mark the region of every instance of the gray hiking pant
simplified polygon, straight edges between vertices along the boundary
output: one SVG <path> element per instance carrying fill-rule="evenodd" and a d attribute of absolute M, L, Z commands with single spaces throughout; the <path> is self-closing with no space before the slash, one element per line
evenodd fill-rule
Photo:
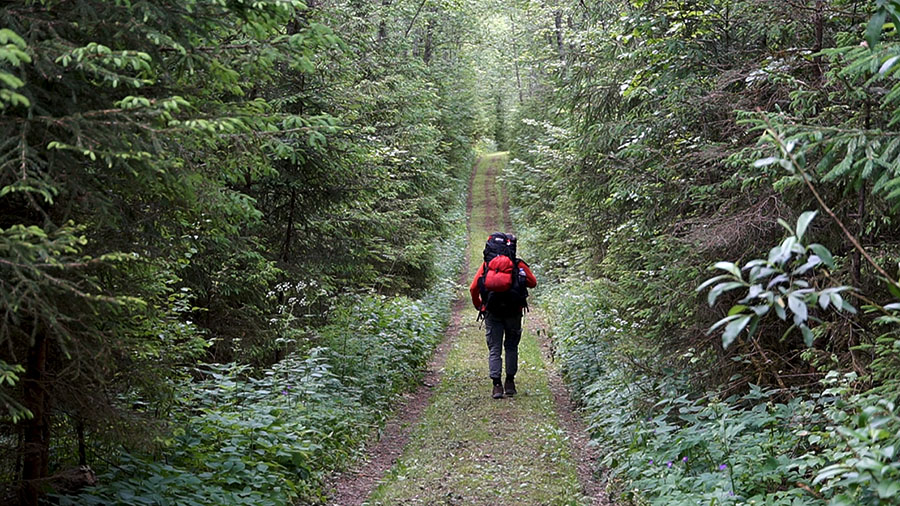
<path fill-rule="evenodd" d="M 510 316 L 506 317 L 494 315 L 488 312 L 485 316 L 486 339 L 489 351 L 489 370 L 490 378 L 495 379 L 501 378 L 501 348 L 505 348 L 506 354 L 506 376 L 513 377 L 517 371 L 518 348 L 522 331 L 521 323 L 522 319 L 521 315 Z"/>

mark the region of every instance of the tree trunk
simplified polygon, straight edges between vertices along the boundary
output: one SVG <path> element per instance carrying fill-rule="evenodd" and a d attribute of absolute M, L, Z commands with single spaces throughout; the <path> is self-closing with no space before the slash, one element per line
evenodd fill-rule
<path fill-rule="evenodd" d="M 567 17 L 567 25 L 570 31 L 574 33 L 577 30 L 575 20 L 570 13 Z M 569 54 L 576 54 L 577 50 L 575 46 L 574 42 L 568 42 L 568 48 Z"/>
<path fill-rule="evenodd" d="M 523 105 L 524 103 L 523 96 L 523 92 L 521 82 L 519 66 L 518 59 L 514 60 L 514 64 L 518 96 L 519 105 Z"/>
<path fill-rule="evenodd" d="M 725 5 L 724 18 L 724 50 L 726 54 L 730 51 L 731 39 L 731 34 L 730 32 L 731 28 L 730 9 L 728 5 Z"/>
<path fill-rule="evenodd" d="M 814 24 L 815 26 L 815 42 L 814 53 L 818 53 L 823 49 L 824 43 L 824 29 L 825 15 L 824 17 L 825 0 L 817 0 L 815 6 Z M 818 55 L 813 58 L 816 65 L 816 72 L 820 78 L 823 76 L 821 56 Z"/>
<path fill-rule="evenodd" d="M 36 506 L 42 493 L 40 483 L 48 476 L 50 430 L 47 409 L 47 394 L 44 387 L 48 343 L 45 335 L 41 332 L 36 332 L 35 341 L 28 353 L 26 370 L 23 381 L 24 405 L 33 415 L 31 419 L 24 421 L 24 431 L 22 483 L 20 490 L 20 503 L 24 506 Z"/>
<path fill-rule="evenodd" d="M 512 46 L 514 59 L 513 60 L 516 79 L 516 84 L 517 88 L 519 105 L 524 105 L 523 94 L 519 64 L 519 53 L 518 49 L 516 27 L 514 19 L 510 11 L 509 17 L 512 30 Z"/>
<path fill-rule="evenodd" d="M 434 23 L 433 19 L 429 19 L 426 25 L 425 41 L 424 43 L 423 60 L 426 65 L 428 65 L 432 59 L 433 47 L 433 27 Z"/>
<path fill-rule="evenodd" d="M 78 455 L 79 465 L 82 466 L 87 465 L 85 434 L 85 429 L 83 420 L 79 417 L 75 424 L 76 434 L 78 449 Z"/>
<path fill-rule="evenodd" d="M 858 192 L 857 205 L 857 238 L 862 239 L 862 236 L 865 231 L 866 190 L 868 188 L 864 180 Z M 861 288 L 861 269 L 862 259 L 859 251 L 855 249 L 851 259 L 851 273 L 853 286 L 857 288 Z"/>
<path fill-rule="evenodd" d="M 564 61 L 565 58 L 565 49 L 563 44 L 562 23 L 562 10 L 557 10 L 554 15 L 555 35 L 555 40 L 558 52 L 559 58 Z"/>
<path fill-rule="evenodd" d="M 284 261 L 288 261 L 290 253 L 290 248 L 292 240 L 296 199 L 296 190 L 293 188 L 290 189 L 290 196 L 287 226 L 281 252 L 280 258 Z"/>
<path fill-rule="evenodd" d="M 387 29 L 384 10 L 387 9 L 383 9 L 379 16 L 381 19 L 379 22 L 377 40 L 379 45 L 382 45 L 387 38 Z M 392 0 L 381 0 L 381 6 L 385 8 L 390 6 Z"/>
<path fill-rule="evenodd" d="M 857 238 L 861 240 L 865 231 L 865 218 L 867 185 L 865 180 L 861 180 L 860 186 L 857 197 L 857 226 L 856 234 Z M 862 259 L 859 250 L 854 248 L 851 258 L 851 273 L 853 286 L 858 289 L 861 288 L 861 269 Z M 872 117 L 871 112 L 872 104 L 868 99 L 864 104 L 865 113 L 863 126 L 867 130 L 871 129 Z"/>

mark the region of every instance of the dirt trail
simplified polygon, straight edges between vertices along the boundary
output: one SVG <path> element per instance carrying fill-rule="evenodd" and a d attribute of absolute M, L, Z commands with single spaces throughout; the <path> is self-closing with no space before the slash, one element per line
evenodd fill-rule
<path fill-rule="evenodd" d="M 469 228 L 468 271 L 461 279 L 461 291 L 453 309 L 452 323 L 429 368 L 424 385 L 408 398 L 377 443 L 370 449 L 371 458 L 357 471 L 340 476 L 331 503 L 340 505 L 379 504 L 537 505 L 556 504 L 609 505 L 592 473 L 596 457 L 589 449 L 583 424 L 573 409 L 557 369 L 551 362 L 546 326 L 537 312 L 528 315 L 520 348 L 518 383 L 519 395 L 499 400 L 491 399 L 483 329 L 475 321 L 466 290 L 471 272 L 479 267 L 484 237 L 501 227 L 512 230 L 505 197 L 495 179 L 507 162 L 504 153 L 481 157 L 473 173 L 468 201 Z"/>
<path fill-rule="evenodd" d="M 611 504 L 595 472 L 598 468 L 599 462 L 598 448 L 590 445 L 585 423 L 576 411 L 559 369 L 553 361 L 552 343 L 548 332 L 549 326 L 540 310 L 532 310 L 527 316 L 525 323 L 527 329 L 536 336 L 540 345 L 541 355 L 547 365 L 547 370 L 549 386 L 560 424 L 566 432 L 569 439 L 569 448 L 577 467 L 577 476 L 586 500 L 593 506 L 601 506 Z M 509 195 L 501 189 L 503 224 L 506 231 L 515 233 L 509 208 Z M 494 183 L 505 164 L 505 159 L 497 158 L 489 167 L 485 178 Z"/>
<path fill-rule="evenodd" d="M 595 473 L 599 467 L 600 456 L 597 446 L 591 446 L 584 420 L 577 413 L 559 369 L 553 360 L 552 343 L 550 339 L 546 322 L 540 311 L 533 311 L 529 316 L 528 327 L 537 336 L 540 343 L 542 356 L 548 365 L 549 385 L 560 423 L 568 434 L 570 450 L 576 462 L 578 478 L 584 495 L 590 499 L 591 506 L 602 506 L 612 504 L 605 492 L 599 478 Z"/>
<path fill-rule="evenodd" d="M 490 232 L 501 231 L 497 228 L 500 223 L 499 213 L 503 213 L 506 217 L 505 206 L 501 208 L 487 204 L 493 202 L 501 202 L 500 196 L 500 192 L 495 184 L 497 175 L 501 162 L 500 158 L 495 158 L 484 164 L 483 193 L 485 199 L 481 202 L 484 213 L 480 229 L 481 228 Z M 478 237 L 470 237 L 469 241 L 477 243 Z M 470 191 L 469 198 L 471 202 L 473 192 Z M 470 213 L 470 223 L 472 218 Z"/>
<path fill-rule="evenodd" d="M 463 297 L 458 297 L 453 304 L 450 322 L 442 341 L 436 348 L 433 356 L 429 362 L 421 385 L 412 393 L 407 395 L 392 418 L 388 421 L 377 439 L 370 443 L 367 449 L 368 459 L 355 468 L 338 475 L 331 480 L 332 491 L 327 504 L 338 506 L 357 506 L 363 504 L 378 483 L 396 462 L 409 440 L 410 435 L 431 400 L 435 387 L 440 381 L 450 347 L 459 334 L 464 310 L 467 306 L 467 300 Z M 467 218 L 471 216 L 473 206 L 472 197 L 472 187 L 475 173 L 474 168 L 469 183 L 468 201 L 466 206 Z M 462 270 L 458 282 L 466 287 L 470 275 L 467 267 Z"/>

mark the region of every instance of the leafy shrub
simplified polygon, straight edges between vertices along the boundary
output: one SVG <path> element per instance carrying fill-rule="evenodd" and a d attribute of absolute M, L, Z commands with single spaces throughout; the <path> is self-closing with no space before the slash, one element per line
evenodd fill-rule
<path fill-rule="evenodd" d="M 449 305 L 456 292 L 456 274 L 464 259 L 465 229 L 460 219 L 452 232 L 437 245 L 435 262 L 438 278 L 419 300 L 375 295 L 348 296 L 333 312 L 330 324 L 318 330 L 317 347 L 303 354 L 294 354 L 256 375 L 246 364 L 209 365 L 196 372 L 201 379 L 180 384 L 176 419 L 171 421 L 171 434 L 157 455 L 122 454 L 108 472 L 99 477 L 99 485 L 75 497 L 59 496 L 60 504 L 163 504 L 167 505 L 230 504 L 276 505 L 324 499 L 323 477 L 346 466 L 359 456 L 362 442 L 384 421 L 396 396 L 415 385 L 449 318 Z M 460 218 L 463 209 L 454 209 L 450 218 Z"/>
<path fill-rule="evenodd" d="M 675 504 L 871 505 L 896 504 L 900 489 L 900 467 L 895 458 L 900 443 L 900 419 L 895 408 L 896 384 L 891 366 L 897 358 L 893 331 L 866 347 L 879 362 L 873 362 L 875 388 L 858 394 L 865 384 L 856 374 L 832 371 L 825 376 L 822 393 L 765 389 L 751 385 L 748 393 L 739 396 L 716 393 L 686 395 L 697 389 L 664 364 L 678 358 L 662 355 L 664 361 L 643 355 L 637 360 L 643 326 L 619 315 L 616 287 L 605 280 L 564 283 L 544 291 L 542 302 L 552 317 L 555 348 L 574 398 L 583 406 L 593 440 L 604 448 L 611 487 L 628 503 Z M 800 243 L 798 230 L 788 227 L 794 240 L 773 249 L 773 255 L 785 250 L 787 259 L 768 265 L 751 261 L 748 270 L 772 269 L 760 277 L 785 278 L 754 292 L 763 305 L 777 306 L 776 298 L 796 295 L 810 316 L 824 294 L 834 307 L 846 310 L 848 305 L 833 295 L 849 289 L 836 290 L 820 286 L 815 291 L 793 284 L 814 267 L 831 261 L 830 253 L 816 244 L 817 251 Z M 719 264 L 728 274 L 708 284 L 735 283 L 719 290 L 752 287 L 728 266 Z M 708 350 L 686 352 L 683 357 L 696 366 L 704 363 Z M 890 315 L 879 318 L 885 325 L 895 325 L 894 305 L 887 305 Z M 733 314 L 750 313 L 750 301 L 739 301 Z M 792 313 L 803 312 L 796 302 L 783 302 Z M 760 294 L 772 289 L 772 301 Z M 778 310 L 771 314 L 784 318 Z"/>
<path fill-rule="evenodd" d="M 824 494 L 833 495 L 830 505 L 876 505 L 897 504 L 900 500 L 900 464 L 897 460 L 897 450 L 900 446 L 900 421 L 895 404 L 877 389 L 860 394 L 853 394 L 852 385 L 856 379 L 856 373 L 840 374 L 833 370 L 823 381 L 831 387 L 823 393 L 836 400 L 826 411 L 829 423 L 820 431 L 804 431 L 803 435 L 818 443 L 822 449 L 818 454 L 809 455 L 806 459 L 820 467 L 814 483 L 820 485 Z M 896 396 L 896 384 L 892 384 L 894 391 L 890 396 Z"/>
<path fill-rule="evenodd" d="M 800 398 L 776 403 L 773 392 L 754 387 L 748 395 L 721 400 L 712 393 L 694 400 L 683 394 L 691 386 L 674 373 L 666 374 L 662 365 L 643 357 L 638 363 L 634 359 L 633 343 L 642 328 L 618 316 L 609 294 L 613 288 L 601 280 L 588 283 L 569 283 L 547 293 L 543 300 L 553 319 L 554 343 L 574 398 L 580 403 L 589 423 L 592 439 L 603 448 L 611 485 L 625 499 L 634 503 L 673 504 L 727 504 L 753 500 L 760 504 L 816 504 L 814 498 L 793 483 L 802 480 L 811 481 L 810 465 L 795 460 L 811 445 L 797 434 L 798 429 L 825 418 L 812 401 Z M 689 358 L 703 360 L 699 352 Z"/>
<path fill-rule="evenodd" d="M 729 310 L 728 316 L 718 321 L 709 331 L 725 326 L 722 338 L 723 349 L 729 347 L 743 330 L 747 328 L 748 338 L 753 336 L 762 318 L 771 312 L 785 321 L 790 313 L 793 324 L 791 328 L 799 328 L 802 333 L 805 346 L 812 347 L 815 338 L 808 324 L 810 320 L 820 320 L 811 316 L 810 309 L 818 305 L 824 310 L 831 308 L 856 314 L 856 309 L 840 295 L 851 288 L 847 286 L 828 287 L 819 290 L 809 280 L 818 268 L 826 267 L 835 268 L 831 252 L 820 244 L 803 245 L 803 235 L 817 212 L 805 212 L 800 216 L 795 229 L 779 219 L 790 235 L 770 251 L 767 259 L 753 259 L 740 269 L 732 262 L 717 262 L 714 267 L 727 273 L 709 279 L 698 287 L 697 292 L 711 286 L 707 300 L 712 307 L 721 294 L 739 288 L 747 290 L 746 296 Z M 748 273 L 745 281 L 743 272 Z"/>
<path fill-rule="evenodd" d="M 615 463 L 615 473 L 623 483 L 627 497 L 645 497 L 657 504 L 689 504 L 748 503 L 796 505 L 817 503 L 814 497 L 794 484 L 803 481 L 808 473 L 808 464 L 797 460 L 803 449 L 796 429 L 816 422 L 818 416 L 813 403 L 796 398 L 784 403 L 774 402 L 770 393 L 755 387 L 744 397 L 735 396 L 723 401 L 711 396 L 692 401 L 684 396 L 660 402 L 653 414 L 645 420 L 634 434 L 625 460 Z"/>

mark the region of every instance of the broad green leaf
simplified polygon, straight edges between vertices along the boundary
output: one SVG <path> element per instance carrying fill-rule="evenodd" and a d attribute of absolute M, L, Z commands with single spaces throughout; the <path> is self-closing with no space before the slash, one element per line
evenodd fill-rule
<path fill-rule="evenodd" d="M 900 56 L 894 56 L 885 61 L 883 65 L 879 68 L 879 74 L 885 74 L 896 62 L 900 57 Z"/>
<path fill-rule="evenodd" d="M 786 320 L 786 313 L 783 298 L 777 298 L 773 306 L 778 317 L 783 320 Z"/>
<path fill-rule="evenodd" d="M 727 291 L 732 290 L 736 288 L 744 287 L 746 284 L 739 282 L 728 282 L 724 283 L 721 283 L 717 285 L 709 292 L 708 297 L 708 302 L 711 307 L 715 302 L 719 295 Z"/>
<path fill-rule="evenodd" d="M 887 12 L 883 7 L 878 9 L 869 21 L 868 25 L 867 25 L 865 37 L 870 50 L 874 50 L 880 40 L 882 30 L 887 16 Z"/>
<path fill-rule="evenodd" d="M 885 283 L 889 292 L 896 298 L 900 299 L 900 286 L 888 280 L 881 278 Z"/>
<path fill-rule="evenodd" d="M 747 325 L 751 319 L 751 315 L 744 315 L 730 322 L 726 327 L 722 337 L 722 342 L 723 348 L 727 349 L 733 342 L 739 334 Z"/>
<path fill-rule="evenodd" d="M 783 274 L 777 276 L 769 281 L 766 288 L 770 289 L 774 286 L 783 283 L 787 282 L 791 279 L 787 275 Z"/>
<path fill-rule="evenodd" d="M 799 327 L 803 336 L 804 344 L 808 347 L 812 347 L 815 338 L 812 332 L 809 327 L 804 324 L 798 326 Z"/>
<path fill-rule="evenodd" d="M 827 309 L 830 303 L 830 295 L 827 293 L 821 293 L 818 298 L 818 302 L 822 309 Z"/>
<path fill-rule="evenodd" d="M 694 290 L 698 292 L 701 291 L 705 288 L 721 280 L 730 277 L 727 275 L 719 275 L 714 277 L 707 280 Z"/>
<path fill-rule="evenodd" d="M 751 309 L 757 316 L 763 316 L 763 315 L 767 314 L 770 309 L 770 305 L 758 305 L 756 306 L 752 306 Z"/>
<path fill-rule="evenodd" d="M 813 481 L 813 484 L 817 484 L 830 478 L 842 475 L 852 470 L 853 469 L 844 464 L 834 464 L 826 467 L 821 470 Z"/>
<path fill-rule="evenodd" d="M 756 160 L 753 164 L 754 167 L 759 168 L 764 167 L 770 165 L 779 161 L 779 158 L 774 156 Z"/>
<path fill-rule="evenodd" d="M 751 285 L 745 298 L 744 301 L 749 302 L 759 297 L 764 291 L 761 285 L 755 285 Z"/>
<path fill-rule="evenodd" d="M 830 294 L 831 301 L 834 306 L 839 309 L 843 307 L 843 298 L 839 293 L 835 292 L 831 293 Z"/>
<path fill-rule="evenodd" d="M 758 316 L 751 316 L 751 320 L 749 325 L 747 329 L 747 333 L 748 337 L 752 337 L 755 333 L 759 325 L 760 319 Z"/>
<path fill-rule="evenodd" d="M 805 273 L 821 264 L 822 262 L 821 258 L 816 255 L 810 255 L 807 261 L 802 265 L 795 269 L 791 274 L 795 276 L 805 274 Z"/>
<path fill-rule="evenodd" d="M 800 298 L 793 294 L 789 294 L 787 298 L 788 300 L 788 305 L 794 315 L 794 320 L 795 324 L 799 325 L 806 321 L 808 317 L 808 309 L 805 303 Z"/>
<path fill-rule="evenodd" d="M 896 496 L 900 490 L 900 481 L 889 479 L 878 483 L 876 490 L 878 494 L 879 498 L 884 499 L 892 498 Z"/>
<path fill-rule="evenodd" d="M 707 334 L 710 334 L 717 329 L 722 326 L 732 321 L 742 317 L 741 315 L 732 315 L 721 319 L 714 324 L 708 329 Z"/>
<path fill-rule="evenodd" d="M 734 275 L 734 277 L 740 280 L 742 279 L 741 270 L 734 263 L 730 262 L 726 262 L 717 262 L 714 266 L 714 268 L 724 270 Z"/>
<path fill-rule="evenodd" d="M 779 225 L 780 225 L 787 230 L 789 234 L 794 235 L 795 235 L 795 232 L 793 228 L 784 220 L 780 218 L 776 220 Z"/>
<path fill-rule="evenodd" d="M 821 259 L 823 263 L 831 269 L 834 269 L 834 261 L 831 252 L 827 248 L 820 244 L 815 243 L 808 246 L 808 248 L 812 250 Z"/>
<path fill-rule="evenodd" d="M 766 278 L 776 272 L 775 269 L 768 267 L 754 267 L 750 273 L 750 282 L 756 282 L 762 279 Z"/>
<path fill-rule="evenodd" d="M 817 214 L 817 211 L 806 211 L 798 218 L 796 230 L 796 236 L 798 240 L 801 240 L 807 229 L 810 222 L 814 219 Z"/>
<path fill-rule="evenodd" d="M 761 259 L 756 259 L 748 262 L 743 266 L 742 270 L 747 270 L 753 268 L 753 267 L 762 266 L 766 265 L 766 261 Z"/>
<path fill-rule="evenodd" d="M 729 310 L 728 314 L 729 316 L 741 313 L 747 309 L 747 307 L 748 306 L 739 304 L 734 306 Z"/>

